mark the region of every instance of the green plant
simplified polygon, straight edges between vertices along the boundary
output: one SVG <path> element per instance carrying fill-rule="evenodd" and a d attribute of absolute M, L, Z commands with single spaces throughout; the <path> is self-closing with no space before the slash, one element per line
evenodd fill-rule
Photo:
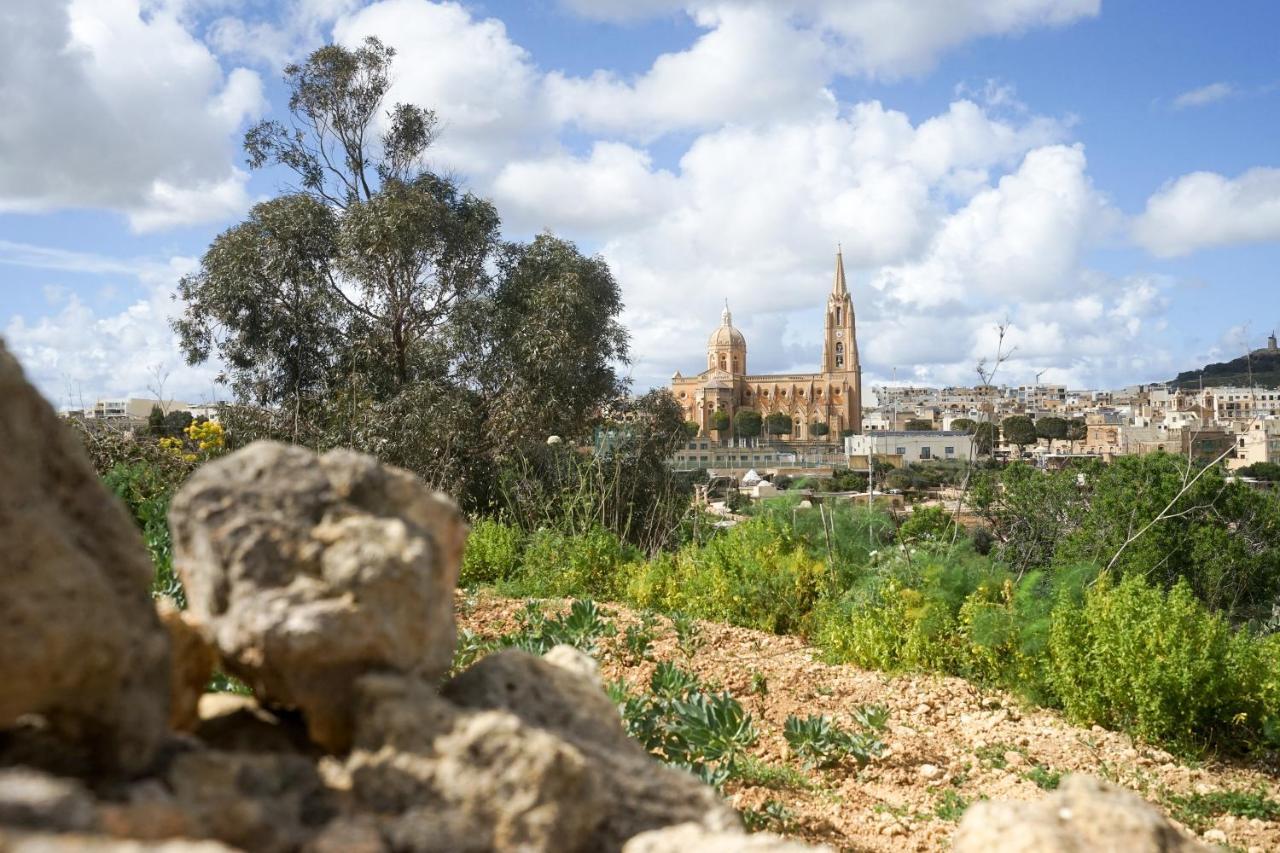
<path fill-rule="evenodd" d="M 252 689 L 239 679 L 221 672 L 215 672 L 211 677 L 209 684 L 205 687 L 205 692 L 212 693 L 230 693 L 240 695 L 252 695 Z"/>
<path fill-rule="evenodd" d="M 1040 764 L 1035 764 L 1022 775 L 1043 790 L 1050 791 L 1057 789 L 1061 781 L 1062 773 Z"/>
<path fill-rule="evenodd" d="M 769 691 L 767 678 L 765 674 L 757 670 L 752 670 L 751 675 L 751 692 L 756 695 L 762 697 L 767 696 Z"/>
<path fill-rule="evenodd" d="M 770 829 L 774 829 L 781 832 L 786 832 L 792 827 L 794 820 L 794 814 L 783 804 L 776 800 L 768 799 L 762 804 L 760 809 L 747 809 L 742 812 L 743 822 L 748 832 L 757 832 Z"/>
<path fill-rule="evenodd" d="M 701 630 L 694 618 L 688 614 L 676 612 L 671 615 L 672 626 L 676 634 L 678 647 L 683 655 L 687 658 L 691 658 L 702 645 Z"/>
<path fill-rule="evenodd" d="M 525 608 L 517 617 L 519 627 L 516 631 L 498 639 L 499 644 L 523 649 L 537 655 L 544 654 L 556 645 L 564 644 L 571 645 L 593 656 L 598 653 L 598 641 L 616 634 L 616 628 L 593 600 L 576 600 L 571 603 L 568 613 L 555 617 L 547 617 L 537 601 L 527 602 Z"/>
<path fill-rule="evenodd" d="M 652 659 L 652 652 L 651 647 L 653 638 L 652 629 L 644 623 L 628 626 L 622 636 L 622 648 L 624 659 L 630 664 L 634 665 L 644 660 Z"/>
<path fill-rule="evenodd" d="M 514 578 L 520 565 L 525 535 L 517 527 L 487 518 L 480 518 L 473 523 L 467 541 L 458 584 L 463 587 L 471 587 L 483 584 L 494 584 Z"/>
<path fill-rule="evenodd" d="M 104 484 L 124 502 L 141 531 L 143 540 L 155 569 L 151 590 L 153 597 L 169 597 L 181 610 L 186 608 L 185 591 L 173 567 L 172 541 L 167 519 L 169 505 L 178 483 L 177 469 L 143 461 L 115 464 L 103 477 Z"/>
<path fill-rule="evenodd" d="M 1176 819 L 1199 832 L 1207 828 L 1215 817 L 1223 815 L 1233 815 L 1240 818 L 1273 821 L 1280 820 L 1280 803 L 1267 797 L 1264 790 L 1259 789 L 1252 791 L 1227 790 L 1183 795 L 1169 794 L 1163 798 Z"/>
<path fill-rule="evenodd" d="M 753 755 L 745 755 L 735 764 L 734 777 L 745 785 L 762 787 L 778 790 L 789 789 L 808 790 L 814 788 L 813 784 L 805 774 L 792 766 L 769 763 Z"/>
<path fill-rule="evenodd" d="M 667 753 L 673 758 L 716 762 L 730 768 L 758 738 L 750 717 L 739 702 L 727 693 L 711 694 L 696 692 L 683 699 L 672 700 L 673 724 L 682 736 L 682 744 L 676 748 L 676 754 Z"/>
<path fill-rule="evenodd" d="M 1149 740 L 1167 743 L 1180 751 L 1193 752 L 1207 742 L 1228 743 L 1246 733 L 1258 733 L 1268 713 L 1275 713 L 1274 698 L 1265 694 L 1276 662 L 1267 644 L 1242 631 L 1233 631 L 1221 617 L 1207 611 L 1182 581 L 1166 593 L 1133 575 L 1115 583 L 1105 575 L 1086 593 L 1081 610 L 1066 600 L 1055 609 L 1050 644 L 1052 679 L 1068 717 L 1077 722 L 1122 729 Z"/>
<path fill-rule="evenodd" d="M 826 768 L 835 766 L 848 758 L 853 758 L 859 767 L 864 766 L 884 749 L 884 745 L 879 736 L 888 714 L 882 708 L 868 712 L 861 708 L 860 730 L 855 732 L 846 731 L 824 715 L 812 715 L 802 718 L 791 714 L 784 723 L 784 737 L 792 751 L 809 767 Z"/>
<path fill-rule="evenodd" d="M 947 789 L 942 791 L 935 802 L 934 813 L 939 819 L 950 822 L 958 822 L 970 805 L 970 801 L 953 789 Z"/>

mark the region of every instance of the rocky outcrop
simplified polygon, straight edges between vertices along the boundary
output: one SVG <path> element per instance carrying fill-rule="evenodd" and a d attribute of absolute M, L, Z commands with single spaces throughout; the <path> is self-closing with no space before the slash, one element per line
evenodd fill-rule
<path fill-rule="evenodd" d="M 1132 792 L 1088 775 L 1073 775 L 1064 778 L 1056 791 L 1037 802 L 984 801 L 973 804 L 966 812 L 953 842 L 955 853 L 984 853 L 995 850 L 1011 853 L 1080 853 L 1084 851 L 1121 851 L 1125 853 L 1189 853 L 1213 849 L 1180 833 L 1159 811 Z"/>
<path fill-rule="evenodd" d="M 35 715 L 62 741 L 83 745 L 93 766 L 99 771 L 137 773 L 150 766 L 165 735 L 169 704 L 169 643 L 148 594 L 153 570 L 135 525 L 117 500 L 106 491 L 81 446 L 36 389 L 26 382 L 15 359 L 0 345 L 0 542 L 0 582 L 0 729 L 12 727 L 24 716 Z"/>
<path fill-rule="evenodd" d="M 618 712 L 591 674 L 590 658 L 570 647 L 560 646 L 548 653 L 549 661 L 512 649 L 489 655 L 445 685 L 441 693 L 460 707 L 508 712 L 530 727 L 553 734 L 579 751 L 597 772 L 602 811 L 600 824 L 592 836 L 593 849 L 618 849 L 626 839 L 644 831 L 677 823 L 691 822 L 710 830 L 740 830 L 740 818 L 709 788 L 687 773 L 656 763 L 639 744 L 625 735 Z"/>
<path fill-rule="evenodd" d="M 455 636 L 452 599 L 466 530 L 456 506 L 447 497 L 429 490 L 407 471 L 382 466 L 369 456 L 339 450 L 319 456 L 304 449 L 271 442 L 259 442 L 199 469 L 174 498 L 171 513 L 176 567 L 186 587 L 191 611 L 228 671 L 248 683 L 262 702 L 302 710 L 313 741 L 332 752 L 347 750 L 352 738 L 352 684 L 359 675 L 387 669 L 433 680 L 450 666 Z"/>
<path fill-rule="evenodd" d="M 770 833 L 759 833 L 747 836 L 739 832 L 710 830 L 697 824 L 687 823 L 671 827 L 649 831 L 631 838 L 622 849 L 622 853 L 688 853 L 692 851 L 703 853 L 829 853 L 831 849 L 825 846 L 816 847 L 782 838 Z"/>

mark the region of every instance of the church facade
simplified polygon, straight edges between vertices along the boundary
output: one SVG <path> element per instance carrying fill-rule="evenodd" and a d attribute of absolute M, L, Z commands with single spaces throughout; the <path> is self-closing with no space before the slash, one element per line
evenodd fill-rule
<path fill-rule="evenodd" d="M 685 377 L 678 370 L 671 379 L 670 392 L 685 411 L 686 420 L 697 424 L 702 434 L 709 435 L 717 412 L 725 412 L 731 421 L 741 410 L 754 410 L 764 417 L 781 412 L 791 419 L 791 434 L 783 437 L 795 441 L 837 441 L 842 434 L 861 433 L 861 378 L 853 308 L 845 277 L 841 252 L 837 252 L 833 285 L 826 304 L 821 372 L 810 374 L 752 374 L 748 372 L 746 339 L 733 325 L 727 301 L 719 327 L 709 336 L 706 368 L 695 376 Z M 726 430 L 722 438 L 730 436 L 731 430 Z"/>

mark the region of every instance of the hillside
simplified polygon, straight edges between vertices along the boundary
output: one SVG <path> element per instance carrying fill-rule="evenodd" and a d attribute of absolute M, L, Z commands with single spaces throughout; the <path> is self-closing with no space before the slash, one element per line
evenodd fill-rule
<path fill-rule="evenodd" d="M 1115 732 L 1074 727 L 1055 712 L 1027 707 L 1005 692 L 979 690 L 963 679 L 922 675 L 896 676 L 822 663 L 816 651 L 798 639 L 699 621 L 695 639 L 685 630 L 684 652 L 669 619 L 657 617 L 644 622 L 631 610 L 611 605 L 604 608 L 611 635 L 599 639 L 597 655 L 605 682 L 623 680 L 632 692 L 642 692 L 659 661 L 672 661 L 712 689 L 731 692 L 751 716 L 759 736 L 751 751 L 750 781 L 731 780 L 723 787 L 732 804 L 760 825 L 782 834 L 852 850 L 945 850 L 967 803 L 983 798 L 1036 800 L 1066 772 L 1097 773 L 1139 792 L 1193 832 L 1240 850 L 1280 850 L 1280 785 L 1266 768 L 1210 762 L 1189 764 Z M 846 725 L 853 708 L 871 704 L 885 706 L 889 713 L 884 753 L 860 771 L 847 762 L 831 770 L 807 770 L 790 752 L 781 732 L 788 715 L 825 714 Z M 472 644 L 517 630 L 525 602 L 484 593 L 458 595 L 459 626 Z M 628 654 L 625 630 L 648 631 L 653 640 L 646 658 Z"/>
<path fill-rule="evenodd" d="M 1258 387 L 1280 387 L 1280 352 L 1259 351 L 1248 356 L 1244 356 L 1225 362 L 1207 364 L 1202 370 L 1192 370 L 1179 373 L 1171 384 L 1184 389 L 1199 388 L 1203 377 L 1203 386 L 1248 386 L 1251 382 Z"/>

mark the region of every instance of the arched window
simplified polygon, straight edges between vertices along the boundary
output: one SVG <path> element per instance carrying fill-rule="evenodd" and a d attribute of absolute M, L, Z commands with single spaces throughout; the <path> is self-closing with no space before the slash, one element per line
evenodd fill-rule
<path fill-rule="evenodd" d="M 725 369 L 726 365 L 726 359 L 723 353 L 720 357 L 720 369 Z"/>
<path fill-rule="evenodd" d="M 844 350 L 843 343 L 838 341 L 835 345 L 835 363 L 837 367 L 844 365 Z"/>
<path fill-rule="evenodd" d="M 841 325 L 841 308 L 837 307 L 835 310 L 835 325 Z"/>

